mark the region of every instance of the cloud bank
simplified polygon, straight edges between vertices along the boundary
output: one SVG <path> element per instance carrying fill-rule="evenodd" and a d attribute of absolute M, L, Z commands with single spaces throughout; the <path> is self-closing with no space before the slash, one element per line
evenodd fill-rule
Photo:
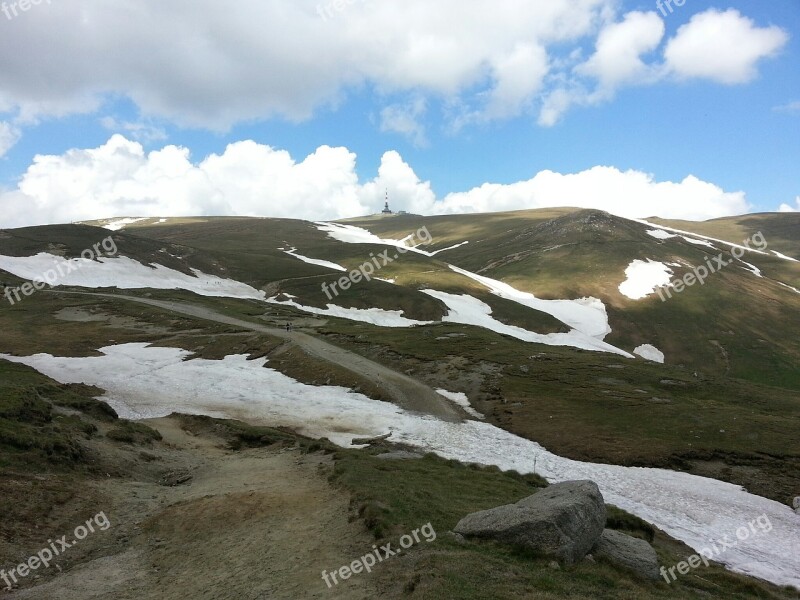
<path fill-rule="evenodd" d="M 619 0 L 470 0 L 406 0 L 399 2 L 305 0 L 220 2 L 216 0 L 142 0 L 111 3 L 106 0 L 73 0 L 44 4 L 20 16 L 0 37 L 0 115 L 12 115 L 17 125 L 49 117 L 96 112 L 108 98 L 129 98 L 143 116 L 191 127 L 225 130 L 236 124 L 277 117 L 294 121 L 311 118 L 318 109 L 338 107 L 350 91 L 369 86 L 384 100 L 382 126 L 424 144 L 425 135 L 416 121 L 433 99 L 440 102 L 452 128 L 531 114 L 543 125 L 554 125 L 571 106 L 596 104 L 608 100 L 620 87 L 683 79 L 702 79 L 724 84 L 747 83 L 757 75 L 759 62 L 776 54 L 787 42 L 788 34 L 777 26 L 761 27 L 737 11 L 711 9 L 695 15 L 667 41 L 663 20 L 656 11 L 621 13 Z M 418 96 L 409 106 L 397 106 L 397 97 Z"/>
<path fill-rule="evenodd" d="M 361 182 L 357 173 L 356 155 L 346 148 L 321 147 L 301 161 L 294 160 L 288 152 L 247 140 L 229 145 L 222 154 L 213 154 L 195 163 L 187 149 L 169 145 L 147 154 L 141 144 L 116 134 L 99 148 L 71 150 L 62 155 L 37 156 L 21 179 L 17 189 L 0 193 L 0 227 L 10 227 L 79 221 L 122 216 L 151 217 L 200 216 L 254 216 L 325 220 L 372 214 L 381 210 L 385 188 L 390 190 L 393 208 L 426 215 L 499 211 L 566 206 L 602 209 L 623 216 L 704 219 L 744 213 L 750 210 L 744 192 L 730 192 L 690 175 L 680 182 L 657 182 L 652 175 L 636 171 L 623 171 L 603 165 L 571 175 L 544 170 L 528 180 L 506 185 L 487 183 L 471 190 L 437 198 L 430 183 L 423 181 L 395 150 L 384 154 L 376 178 Z"/>

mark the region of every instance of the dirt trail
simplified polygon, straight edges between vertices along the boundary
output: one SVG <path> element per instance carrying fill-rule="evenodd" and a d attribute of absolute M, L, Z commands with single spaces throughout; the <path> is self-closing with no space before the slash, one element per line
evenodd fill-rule
<path fill-rule="evenodd" d="M 59 291 L 53 293 L 62 293 L 84 295 L 126 300 L 155 307 L 175 313 L 266 334 L 292 342 L 308 354 L 318 359 L 332 363 L 370 380 L 386 392 L 398 406 L 408 410 L 431 415 L 447 421 L 456 422 L 463 420 L 463 415 L 448 401 L 422 382 L 354 353 L 307 334 L 296 331 L 288 332 L 284 330 L 255 323 L 222 314 L 208 308 L 184 302 L 168 301 L 126 295 L 83 292 L 65 292 Z"/>
<path fill-rule="evenodd" d="M 155 452 L 160 458 L 156 468 L 184 469 L 194 477 L 186 484 L 171 488 L 138 478 L 95 483 L 109 503 L 103 508 L 112 526 L 81 543 L 100 545 L 95 558 L 58 573 L 51 571 L 49 582 L 5 596 L 12 600 L 177 600 L 194 599 L 247 600 L 323 598 L 357 600 L 382 597 L 375 575 L 353 578 L 329 590 L 321 576 L 322 570 L 332 571 L 370 550 L 374 541 L 360 521 L 349 522 L 349 495 L 327 483 L 329 458 L 322 455 L 304 455 L 293 449 L 272 447 L 232 452 L 225 449 L 217 438 L 187 434 L 173 417 L 146 422 L 161 432 L 165 443 Z"/>

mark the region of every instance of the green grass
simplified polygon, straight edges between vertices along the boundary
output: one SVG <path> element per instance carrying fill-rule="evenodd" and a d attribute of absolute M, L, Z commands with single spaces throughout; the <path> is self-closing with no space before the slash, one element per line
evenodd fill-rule
<path fill-rule="evenodd" d="M 413 369 L 417 377 L 431 376 L 441 362 L 456 355 L 465 371 L 478 372 L 490 365 L 480 390 L 469 393 L 474 405 L 498 426 L 544 445 L 548 450 L 573 459 L 636 466 L 652 466 L 684 470 L 743 484 L 751 491 L 788 504 L 800 483 L 800 443 L 796 435 L 800 411 L 800 393 L 727 377 L 695 377 L 692 370 L 601 354 L 553 347 L 543 348 L 473 328 L 450 325 L 437 326 L 430 335 L 424 329 L 388 330 L 348 323 L 331 323 L 320 331 L 328 334 L 328 339 L 364 355 L 386 361 L 399 370 Z M 702 462 L 723 463 L 714 471 L 705 470 Z M 463 332 L 467 337 L 443 340 L 436 339 Z"/>
<path fill-rule="evenodd" d="M 130 444 L 139 445 L 145 445 L 150 444 L 155 441 L 161 441 L 162 437 L 159 432 L 143 424 L 129 421 L 122 421 L 116 426 L 106 432 L 106 437 L 114 441 Z"/>
<path fill-rule="evenodd" d="M 447 533 L 468 513 L 518 501 L 536 492 L 544 483 L 535 477 L 465 465 L 430 455 L 418 460 L 388 461 L 377 459 L 374 452 L 336 451 L 332 481 L 352 493 L 354 511 L 374 533 L 379 544 L 391 542 L 396 549 L 398 538 L 430 522 L 438 535 L 434 542 L 417 544 L 408 553 L 380 564 L 376 571 L 383 585 L 391 591 L 410 598 L 451 599 L 577 598 L 628 599 L 716 597 L 723 598 L 798 598 L 797 593 L 730 573 L 718 567 L 702 569 L 671 584 L 647 582 L 608 564 L 584 562 L 574 567 L 553 569 L 549 560 L 537 558 L 516 549 L 485 542 L 460 543 Z M 636 518 L 610 506 L 607 526 L 629 534 L 652 539 L 662 564 L 670 566 L 684 560 L 691 551 Z"/>
<path fill-rule="evenodd" d="M 724 375 L 800 391 L 800 324 L 795 317 L 800 307 L 800 297 L 776 282 L 800 286 L 800 265 L 772 257 L 748 256 L 768 277 L 761 280 L 736 265 L 664 303 L 652 298 L 638 303 L 622 297 L 618 290 L 628 264 L 636 258 L 701 265 L 710 250 L 677 239 L 660 242 L 647 235 L 643 226 L 593 210 L 557 209 L 498 214 L 421 217 L 412 215 L 381 219 L 369 218 L 348 221 L 386 237 L 401 238 L 425 226 L 434 238 L 428 249 L 440 249 L 468 240 L 469 244 L 431 258 L 408 253 L 377 274 L 382 277 L 397 279 L 398 287 L 378 281 L 358 284 L 334 300 L 344 307 L 402 310 L 410 319 L 437 320 L 446 312 L 443 304 L 419 292 L 425 287 L 475 295 L 492 306 L 495 316 L 503 322 L 547 333 L 565 330 L 554 318 L 493 297 L 473 281 L 449 272 L 444 261 L 496 278 L 546 299 L 598 297 L 606 304 L 613 332 L 607 341 L 629 351 L 642 344 L 654 344 L 666 353 L 668 362 L 712 375 Z M 268 286 L 270 295 L 285 290 L 309 305 L 323 307 L 330 301 L 321 291 L 322 283 L 332 283 L 342 275 L 288 256 L 278 249 L 293 245 L 307 256 L 332 260 L 352 270 L 383 249 L 379 246 L 337 243 L 309 222 L 280 219 L 212 218 L 172 220 L 113 234 L 122 254 L 147 262 L 154 261 L 186 273 L 191 268 L 249 283 L 255 287 Z M 47 250 L 73 255 L 110 232 L 89 226 L 51 226 L 13 230 L 0 243 L 0 252 L 16 254 Z M 767 215 L 753 216 L 696 224 L 696 229 L 739 241 L 759 228 L 785 253 L 792 254 L 799 238 L 798 221 Z M 677 268 L 678 276 L 689 268 Z"/>
<path fill-rule="evenodd" d="M 96 426 L 74 414 L 62 412 L 57 409 L 84 410 L 110 420 L 113 411 L 104 404 L 89 397 L 90 388 L 60 385 L 37 373 L 28 367 L 0 360 L 0 470 L 17 469 L 24 471 L 32 468 L 68 470 L 80 465 L 86 457 L 81 440 L 92 436 L 97 430 Z"/>

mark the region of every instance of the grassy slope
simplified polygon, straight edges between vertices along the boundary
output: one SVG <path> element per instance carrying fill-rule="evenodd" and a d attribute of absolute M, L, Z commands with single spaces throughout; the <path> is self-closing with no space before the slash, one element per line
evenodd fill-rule
<path fill-rule="evenodd" d="M 689 265 L 702 265 L 712 250 L 677 239 L 660 242 L 646 234 L 644 226 L 597 211 L 564 210 L 560 211 L 527 211 L 503 214 L 421 218 L 417 217 L 351 222 L 380 234 L 395 237 L 425 224 L 439 247 L 470 239 L 470 244 L 442 254 L 442 258 L 470 270 L 493 277 L 544 298 L 577 298 L 590 295 L 602 299 L 607 306 L 613 331 L 606 341 L 629 350 L 649 342 L 664 351 L 670 364 L 681 364 L 710 375 L 728 375 L 792 389 L 800 389 L 800 342 L 799 295 L 779 285 L 777 281 L 800 287 L 800 265 L 773 257 L 749 255 L 744 259 L 760 267 L 767 278 L 759 279 L 737 264 L 711 277 L 704 286 L 696 285 L 663 304 L 656 295 L 641 301 L 631 301 L 620 294 L 618 288 L 631 261 L 648 259 L 686 265 L 673 270 L 678 278 L 691 271 Z M 766 232 L 780 241 L 800 237 L 798 221 L 773 215 L 769 218 L 753 218 Z M 726 229 L 725 235 L 741 242 L 745 237 Z"/>
<path fill-rule="evenodd" d="M 671 584 L 645 582 L 609 564 L 585 562 L 568 569 L 553 569 L 547 561 L 511 549 L 485 543 L 459 544 L 446 533 L 467 513 L 520 499 L 536 492 L 543 483 L 539 478 L 474 467 L 429 456 L 421 460 L 399 462 L 376 459 L 377 449 L 368 452 L 337 449 L 325 442 L 315 442 L 285 431 L 199 417 L 182 417 L 183 427 L 195 435 L 226 439 L 230 451 L 259 447 L 297 447 L 304 451 L 333 453 L 335 466 L 330 479 L 351 493 L 353 518 L 361 518 L 380 544 L 391 542 L 396 549 L 398 537 L 430 522 L 437 533 L 436 541 L 419 544 L 402 556 L 380 564 L 374 573 L 387 597 L 490 599 L 518 598 L 533 595 L 539 598 L 691 598 L 704 594 L 733 598 L 799 598 L 797 593 L 730 573 L 716 566 L 698 571 Z M 3 447 L 0 478 L 3 482 L 1 564 L 14 562 L 25 548 L 36 547 L 43 531 L 65 531 L 80 516 L 104 502 L 88 493 L 90 479 L 110 473 L 127 480 L 142 475 L 128 465 L 131 453 L 147 456 L 146 448 L 159 436 L 144 426 L 119 423 L 90 397 L 95 391 L 77 386 L 60 386 L 29 368 L 0 361 L 1 420 L 15 429 L 30 429 L 39 446 L 20 450 Z M 608 526 L 651 539 L 663 565 L 674 565 L 692 552 L 637 519 L 611 507 Z M 112 452 L 100 462 L 84 449 L 80 439 L 97 434 L 98 425 L 106 430 L 107 443 L 130 444 L 130 452 Z M 46 440 L 57 440 L 68 435 L 78 450 L 61 457 L 45 452 Z M 48 419 L 67 407 L 73 411 L 71 420 Z M 97 557 L 71 554 L 71 564 Z"/>
<path fill-rule="evenodd" d="M 655 218 L 649 220 L 655 223 L 716 238 L 735 243 L 741 243 L 758 232 L 762 232 L 769 243 L 770 248 L 792 257 L 800 259 L 800 214 L 786 213 L 763 213 L 740 216 L 728 217 L 701 222 L 670 220 Z"/>
<path fill-rule="evenodd" d="M 637 303 L 606 297 L 614 332 L 609 340 L 629 349 L 641 343 L 653 343 L 667 353 L 673 368 L 597 354 L 526 344 L 474 328 L 443 325 L 433 329 L 387 330 L 335 319 L 320 330 L 372 357 L 424 376 L 461 360 L 449 373 L 456 383 L 471 373 L 483 373 L 485 390 L 462 389 L 487 405 L 481 406 L 499 425 L 540 442 L 559 454 L 587 460 L 679 467 L 743 484 L 753 491 L 786 502 L 798 483 L 792 473 L 800 452 L 795 442 L 798 394 L 772 387 L 748 384 L 739 378 L 773 386 L 797 387 L 797 336 L 791 335 L 795 309 L 754 276 L 729 270 L 662 305 L 658 300 Z M 482 262 L 493 266 L 490 274 L 536 292 L 540 281 L 576 287 L 572 297 L 614 288 L 621 280 L 597 255 L 623 268 L 632 256 L 646 255 L 661 260 L 695 260 L 701 250 L 682 242 L 662 244 L 643 234 L 640 226 L 592 212 L 536 212 L 422 219 L 413 216 L 373 221 L 375 232 L 399 238 L 425 224 L 443 248 L 467 237 L 478 242 L 446 253 L 446 259 L 478 271 Z M 331 241 L 306 222 L 256 219 L 217 219 L 139 228 L 135 232 L 164 238 L 185 248 L 196 245 L 196 255 L 252 282 L 281 279 L 278 286 L 310 303 L 320 281 L 330 277 L 330 272 L 286 256 L 276 249 L 289 240 L 305 254 L 356 266 L 370 248 Z M 97 301 L 40 294 L 0 314 L 6 337 L 2 350 L 28 354 L 43 351 L 85 356 L 110 343 L 154 340 L 216 355 L 225 351 L 264 354 L 270 345 L 197 337 L 192 342 L 175 340 L 174 332 L 198 326 L 189 321 L 143 307 L 100 301 L 100 310 L 138 321 L 127 327 L 110 328 L 104 323 L 64 323 L 51 317 L 61 306 L 91 305 Z M 354 288 L 338 303 L 396 309 L 399 305 L 418 318 L 435 318 L 441 307 L 414 289 L 425 286 L 470 293 L 489 301 L 503 319 L 546 331 L 557 330 L 557 324 L 486 294 L 477 284 L 448 272 L 442 263 L 413 255 L 390 273 L 408 288 L 378 282 Z M 287 309 L 219 299 L 201 299 L 185 293 L 156 292 L 154 297 L 182 297 L 253 318 L 266 313 L 277 319 L 300 319 L 304 314 Z M 288 359 L 279 367 L 296 377 L 315 381 Z M 556 277 L 553 265 L 571 265 L 570 281 Z M 660 379 L 688 380 L 686 388 L 663 388 Z M 166 242 L 145 240 L 138 242 L 157 252 Z M 212 336 L 233 331 L 201 325 Z M 321 381 L 341 381 L 339 374 L 329 372 Z M 153 323 L 167 331 L 149 332 L 145 324 Z M 550 250 L 558 238 L 574 240 Z M 607 369 L 622 361 L 625 371 Z"/>
<path fill-rule="evenodd" d="M 374 531 L 379 542 L 392 542 L 395 548 L 400 536 L 430 522 L 437 533 L 436 542 L 417 545 L 408 554 L 380 566 L 387 571 L 380 574 L 393 591 L 401 591 L 409 598 L 443 599 L 457 598 L 466 599 L 566 598 L 619 599 L 722 597 L 731 598 L 795 598 L 798 594 L 727 572 L 718 567 L 703 569 L 670 585 L 648 583 L 607 564 L 585 562 L 566 570 L 550 568 L 549 560 L 533 557 L 518 551 L 489 543 L 459 543 L 446 533 L 466 514 L 519 500 L 535 492 L 539 483 L 533 478 L 491 469 L 475 468 L 429 456 L 421 460 L 403 461 L 377 461 L 371 454 L 338 451 L 334 479 L 354 494 L 354 508 Z M 658 531 L 652 541 L 662 565 L 674 565 L 692 552 Z M 648 537 L 649 526 L 611 507 L 609 525 L 632 535 Z"/>
<path fill-rule="evenodd" d="M 377 280 L 356 285 L 335 299 L 336 304 L 363 309 L 372 307 L 403 311 L 407 317 L 425 321 L 441 319 L 446 310 L 443 304 L 417 290 L 427 287 L 474 295 L 490 305 L 499 320 L 545 333 L 565 330 L 565 326 L 548 315 L 528 310 L 493 296 L 475 282 L 450 272 L 443 260 L 499 279 L 544 298 L 577 298 L 590 295 L 602 299 L 607 306 L 613 331 L 608 341 L 629 351 L 642 344 L 653 344 L 666 353 L 668 362 L 715 375 L 723 374 L 800 390 L 800 371 L 794 367 L 800 359 L 800 322 L 795 316 L 800 307 L 800 296 L 778 285 L 777 281 L 800 285 L 800 266 L 774 257 L 748 256 L 768 277 L 760 280 L 737 264 L 664 303 L 653 297 L 634 303 L 617 291 L 629 263 L 637 258 L 689 265 L 702 265 L 709 250 L 678 239 L 660 242 L 646 235 L 644 226 L 599 212 L 565 209 L 484 215 L 432 217 L 403 216 L 350 222 L 384 236 L 399 238 L 426 226 L 435 241 L 429 248 L 444 248 L 469 239 L 470 244 L 451 250 L 433 259 L 409 253 L 386 267 L 379 276 L 397 279 L 396 287 Z M 270 295 L 283 291 L 299 297 L 303 303 L 323 308 L 330 302 L 320 288 L 342 275 L 288 256 L 277 248 L 295 245 L 303 255 L 331 260 L 353 269 L 383 249 L 379 246 L 343 244 L 331 239 L 307 222 L 287 220 L 228 218 L 223 219 L 188 219 L 178 222 L 131 228 L 128 234 L 114 234 L 123 253 L 144 260 L 159 260 L 168 266 L 186 271 L 190 266 L 266 288 Z M 72 252 L 104 231 L 87 227 L 65 226 L 52 229 L 15 230 L 10 233 L 42 243 L 45 239 L 63 239 Z M 0 239 L 0 251 L 23 251 L 6 239 Z M 690 271 L 687 266 L 674 269 L 678 277 Z M 31 241 L 23 247 L 28 253 L 36 247 Z"/>

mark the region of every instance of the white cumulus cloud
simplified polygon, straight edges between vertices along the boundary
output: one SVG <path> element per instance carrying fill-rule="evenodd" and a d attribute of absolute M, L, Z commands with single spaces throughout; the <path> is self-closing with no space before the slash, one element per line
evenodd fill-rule
<path fill-rule="evenodd" d="M 611 90 L 622 84 L 636 81 L 640 82 L 653 78 L 652 67 L 643 61 L 642 56 L 657 49 L 664 35 L 665 29 L 664 22 L 655 12 L 632 12 L 627 14 L 622 22 L 610 24 L 602 30 L 598 38 L 594 55 L 585 63 L 577 68 L 578 72 L 595 77 L 603 88 Z"/>
<path fill-rule="evenodd" d="M 450 128 L 537 113 L 541 124 L 554 124 L 570 105 L 590 105 L 610 98 L 609 88 L 650 82 L 655 68 L 683 78 L 698 77 L 725 83 L 742 83 L 755 77 L 759 60 L 777 53 L 789 36 L 778 27 L 761 27 L 735 10 L 710 10 L 694 16 L 668 44 L 664 59 L 646 56 L 658 50 L 665 29 L 662 19 L 653 12 L 633 12 L 620 16 L 620 0 L 457 0 L 351 1 L 314 0 L 239 0 L 230 3 L 217 0 L 142 0 L 112 3 L 105 0 L 75 0 L 43 4 L 4 30 L 0 40 L 0 114 L 11 114 L 21 123 L 72 114 L 96 112 L 107 99 L 130 99 L 144 119 L 223 131 L 239 123 L 276 118 L 306 120 L 320 110 L 339 106 L 353 90 L 373 89 L 388 111 L 382 121 L 386 131 L 398 131 L 420 141 L 412 114 L 398 113 L 397 98 L 417 94 L 432 104 L 440 100 Z M 123 123 L 120 132 L 152 139 L 159 131 Z M 593 44 L 597 51 L 574 73 L 575 57 Z M 603 93 L 599 97 L 590 85 L 576 86 L 572 79 L 596 81 Z"/>
<path fill-rule="evenodd" d="M 170 145 L 146 154 L 141 144 L 117 134 L 99 148 L 71 150 L 61 155 L 37 156 L 21 179 L 17 189 L 0 194 L 0 226 L 10 227 L 115 217 L 242 215 L 324 220 L 358 216 L 377 212 L 382 206 L 385 189 L 389 189 L 393 208 L 421 214 L 471 213 L 565 206 L 602 209 L 626 217 L 660 216 L 669 218 L 704 219 L 743 213 L 750 209 L 743 192 L 726 192 L 718 186 L 690 176 L 679 182 L 659 182 L 650 174 L 601 166 L 568 175 L 543 170 L 531 179 L 508 185 L 487 183 L 474 189 L 438 198 L 428 181 L 422 181 L 408 163 L 395 151 L 385 152 L 376 178 L 361 182 L 356 171 L 356 155 L 345 148 L 321 147 L 299 162 L 287 152 L 248 140 L 228 145 L 223 153 L 211 155 L 195 163 L 188 149 Z"/>
<path fill-rule="evenodd" d="M 436 0 L 405 0 L 401 2 L 344 2 L 343 10 L 326 13 L 330 0 L 238 0 L 232 3 L 215 0 L 140 0 L 113 4 L 105 0 L 74 0 L 43 5 L 5 29 L 0 39 L 0 72 L 3 76 L 0 112 L 18 111 L 22 119 L 96 110 L 106 96 L 130 98 L 144 115 L 164 118 L 181 125 L 226 129 L 239 122 L 276 116 L 293 120 L 308 119 L 318 108 L 338 105 L 349 90 L 371 85 L 382 95 L 417 92 L 434 97 L 461 98 L 477 104 L 489 96 L 487 110 L 511 115 L 535 95 L 547 70 L 547 49 L 563 44 L 577 44 L 593 33 L 599 21 L 615 8 L 616 0 L 555 0 L 524 2 L 513 0 Z"/>
<path fill-rule="evenodd" d="M 6 122 L 0 121 L 0 159 L 20 140 L 20 133 L 18 129 L 11 124 Z"/>
<path fill-rule="evenodd" d="M 702 78 L 725 84 L 742 84 L 753 80 L 758 74 L 757 66 L 759 61 L 772 56 L 785 46 L 789 38 L 788 34 L 778 26 L 759 27 L 750 19 L 734 9 L 723 11 L 711 9 L 692 17 L 689 23 L 681 27 L 675 37 L 670 40 L 665 50 L 666 69 L 680 78 Z"/>
<path fill-rule="evenodd" d="M 417 147 L 423 147 L 428 145 L 425 127 L 421 121 L 427 110 L 427 103 L 424 97 L 418 97 L 405 104 L 396 104 L 385 107 L 381 112 L 381 131 L 401 134 L 406 137 Z"/>
<path fill-rule="evenodd" d="M 786 203 L 782 204 L 779 208 L 779 212 L 800 212 L 800 196 L 795 197 L 795 206 Z"/>

